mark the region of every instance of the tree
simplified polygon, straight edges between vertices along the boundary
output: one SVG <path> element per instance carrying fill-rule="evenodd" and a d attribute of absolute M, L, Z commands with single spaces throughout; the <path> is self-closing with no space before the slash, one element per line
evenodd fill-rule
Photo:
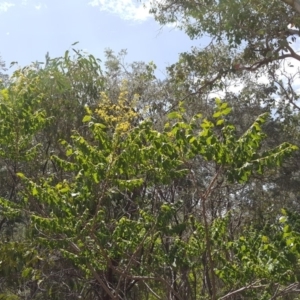
<path fill-rule="evenodd" d="M 160 298 L 183 299 L 187 293 L 192 300 L 199 294 L 214 299 L 224 294 L 221 275 L 218 279 L 215 269 L 223 265 L 222 259 L 215 256 L 226 234 L 224 215 L 212 219 L 207 212 L 211 195 L 218 186 L 220 177 L 228 183 L 235 181 L 244 182 L 254 173 L 262 173 L 265 168 L 281 164 L 282 160 L 297 148 L 286 143 L 267 151 L 260 153 L 259 149 L 264 137 L 260 126 L 267 121 L 267 114 L 261 115 L 241 137 L 236 136 L 234 126 L 225 120 L 231 108 L 217 99 L 212 121 L 197 115 L 190 121 L 185 120 L 183 108 L 170 114 L 162 132 L 155 130 L 153 122 L 146 120 L 136 123 L 138 115 L 134 108 L 127 105 L 129 94 L 124 83 L 116 103 L 110 101 L 105 91 L 101 95 L 101 101 L 95 112 L 87 108 L 83 122 L 88 125 L 90 135 L 84 136 L 74 131 L 70 142 L 62 141 L 68 158 L 51 157 L 58 173 L 64 171 L 68 176 L 61 180 L 54 176 L 33 180 L 20 173 L 18 174 L 24 187 L 20 203 L 14 204 L 2 198 L 1 203 L 7 219 L 17 215 L 25 217 L 26 237 L 18 255 L 30 253 L 28 260 L 23 261 L 19 268 L 18 280 L 27 282 L 22 291 L 33 298 L 73 299 L 81 293 L 86 299 L 142 299 L 151 295 Z M 203 188 L 199 187 L 191 161 L 195 156 L 214 163 L 219 167 L 213 176 L 208 176 Z M 183 202 L 180 195 L 181 183 L 187 177 L 196 196 L 190 204 Z M 5 260 L 12 262 L 12 254 L 9 250 L 16 242 L 2 243 Z M 61 277 L 56 276 L 54 264 L 59 265 Z M 64 281 L 65 287 L 61 286 L 60 281 Z"/>
<path fill-rule="evenodd" d="M 2 74 L 2 71 L 6 71 L 5 64 L 5 63 L 2 59 L 0 55 L 0 87 L 2 88 L 7 83 L 8 75 L 4 74 L 3 72 Z"/>
<path fill-rule="evenodd" d="M 189 91 L 199 93 L 218 85 L 226 78 L 235 78 L 243 76 L 248 72 L 258 77 L 262 71 L 264 76 L 269 77 L 272 87 L 278 86 L 273 82 L 279 80 L 276 71 L 282 63 L 288 59 L 300 61 L 296 49 L 296 45 L 299 35 L 300 17 L 296 8 L 298 1 L 283 1 L 279 0 L 273 1 L 200 1 L 168 0 L 163 2 L 159 1 L 153 1 L 151 11 L 161 24 L 174 23 L 183 30 L 193 39 L 208 35 L 211 39 L 209 46 L 203 50 L 195 48 L 191 54 L 182 54 L 181 59 L 173 68 L 177 69 L 177 76 L 186 78 L 187 74 L 193 74 L 196 79 L 195 89 Z M 287 105 L 295 105 L 297 99 L 292 99 Z"/>
<path fill-rule="evenodd" d="M 235 49 L 242 45 L 241 57 L 241 61 L 230 65 L 236 70 L 255 70 L 268 63 L 290 57 L 298 59 L 297 55 L 290 45 L 291 41 L 295 41 L 298 35 L 299 17 L 292 4 L 289 7 L 286 3 L 297 3 L 297 1 L 285 1 L 277 0 L 272 2 L 262 1 L 201 1 L 169 0 L 164 2 L 154 1 L 151 11 L 159 22 L 163 24 L 177 22 L 178 26 L 184 30 L 192 38 L 198 38 L 207 34 L 217 41 L 225 40 L 230 49 Z M 281 54 L 282 50 L 286 54 Z M 292 24 L 293 29 L 289 28 Z"/>
<path fill-rule="evenodd" d="M 280 173 L 297 172 L 297 164 L 289 160 L 296 153 L 297 147 L 285 142 L 285 138 L 294 140 L 296 129 L 291 122 L 298 115 L 292 115 L 282 123 L 270 116 L 268 107 L 261 107 L 260 102 L 267 95 L 272 102 L 271 92 L 265 90 L 269 87 L 257 84 L 253 78 L 236 95 L 224 81 L 223 85 L 225 102 L 210 98 L 208 93 L 197 94 L 196 75 L 191 67 L 181 70 L 188 76 L 178 77 L 171 69 L 169 78 L 163 81 L 155 80 L 153 64 L 136 63 L 128 64 L 123 61 L 125 53 L 115 54 L 108 50 L 103 72 L 96 58 L 76 50 L 73 59 L 67 51 L 63 57 L 52 59 L 46 57 L 45 67 L 35 64 L 16 71 L 6 87 L 0 91 L 0 162 L 1 166 L 0 195 L 0 230 L 1 238 L 0 299 L 77 299 L 223 299 L 248 297 L 262 300 L 284 296 L 290 297 L 297 290 L 299 249 L 298 227 L 296 210 L 280 210 L 284 203 L 280 197 L 285 193 L 289 207 L 296 207 L 297 185 L 287 187 Z M 285 125 L 290 136 L 275 136 Z M 269 204 L 276 199 L 276 209 Z M 216 50 L 226 53 L 227 47 Z M 193 84 L 194 94 L 189 90 Z"/>
<path fill-rule="evenodd" d="M 297 50 L 297 43 L 299 34 L 299 15 L 292 1 L 203 1 L 167 0 L 169 1 L 153 1 L 151 11 L 161 24 L 173 23 L 183 30 L 193 39 L 204 37 L 209 40 L 205 48 L 193 47 L 190 52 L 181 53 L 178 62 L 169 67 L 169 83 L 172 87 L 174 101 L 168 106 L 175 108 L 181 100 L 185 102 L 187 111 L 191 115 L 196 111 L 200 111 L 208 116 L 211 114 L 212 104 L 216 95 L 221 97 L 232 106 L 235 112 L 231 115 L 231 120 L 241 132 L 253 121 L 252 114 L 258 114 L 268 111 L 271 117 L 266 125 L 266 129 L 272 138 L 266 140 L 264 146 L 271 146 L 275 140 L 289 140 L 300 146 L 299 135 L 299 111 L 297 87 L 298 69 L 293 65 L 299 61 Z M 236 190 L 242 190 L 243 197 L 237 196 L 231 197 L 231 206 L 240 207 L 241 211 L 251 215 L 254 210 L 261 220 L 266 217 L 265 210 L 272 208 L 273 212 L 268 216 L 277 215 L 283 202 L 292 210 L 299 209 L 298 203 L 297 178 L 299 178 L 298 153 L 295 154 L 280 171 L 265 174 L 261 177 L 257 177 L 247 185 L 234 187 L 228 194 L 236 194 Z M 260 201 L 263 196 L 264 204 Z"/>

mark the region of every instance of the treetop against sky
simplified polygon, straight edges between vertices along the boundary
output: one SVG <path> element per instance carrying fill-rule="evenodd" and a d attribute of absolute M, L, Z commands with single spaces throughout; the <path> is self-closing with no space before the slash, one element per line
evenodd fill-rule
<path fill-rule="evenodd" d="M 3 60 L 9 65 L 11 61 L 16 61 L 22 66 L 29 64 L 34 61 L 44 61 L 45 55 L 48 51 L 51 57 L 58 57 L 75 42 L 79 41 L 79 47 L 102 59 L 104 50 L 110 48 L 117 52 L 123 49 L 128 49 L 128 61 L 154 61 L 160 70 L 164 70 L 166 66 L 176 61 L 179 53 L 190 49 L 191 45 L 199 45 L 199 41 L 192 41 L 182 32 L 171 27 L 161 27 L 148 12 L 150 6 L 135 0 L 80 0 L 76 1 L 66 0 L 62 1 L 52 0 L 39 1 L 33 0 L 9 0 L 0 2 L 0 35 L 2 41 L 0 51 Z"/>
<path fill-rule="evenodd" d="M 165 67 L 177 61 L 179 53 L 189 51 L 192 45 L 202 48 L 207 45 L 210 39 L 205 35 L 198 39 L 192 40 L 183 32 L 177 29 L 172 25 L 161 26 L 154 19 L 153 15 L 149 14 L 152 2 L 148 0 L 81 0 L 75 1 L 67 0 L 63 1 L 49 0 L 40 1 L 34 0 L 9 0 L 0 2 L 0 35 L 3 42 L 0 49 L 0 55 L 9 67 L 11 61 L 17 61 L 21 67 L 35 61 L 44 61 L 45 55 L 48 51 L 51 57 L 59 56 L 75 42 L 79 41 L 78 47 L 102 59 L 105 48 L 110 48 L 117 52 L 124 48 L 128 50 L 127 61 L 154 61 L 162 78 L 165 73 Z M 288 72 L 293 73 L 298 67 L 298 62 L 293 60 L 294 69 L 289 68 Z M 287 0 L 283 1 L 293 6 L 293 1 Z M 297 40 L 295 50 L 299 48 Z M 275 2 L 270 2 L 270 9 Z M 153 1 L 157 3 L 165 3 L 161 1 Z"/>

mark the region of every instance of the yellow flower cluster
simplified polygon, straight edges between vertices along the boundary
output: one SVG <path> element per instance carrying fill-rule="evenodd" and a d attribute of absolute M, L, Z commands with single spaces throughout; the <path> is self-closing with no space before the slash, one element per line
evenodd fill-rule
<path fill-rule="evenodd" d="M 107 124 L 113 127 L 117 133 L 123 133 L 128 131 L 132 126 L 133 121 L 138 115 L 134 109 L 134 104 L 138 98 L 138 95 L 135 95 L 133 100 L 129 104 L 127 82 L 122 82 L 121 90 L 116 103 L 114 104 L 108 97 L 106 93 L 102 92 L 100 96 L 101 96 L 101 101 L 96 112 L 103 121 Z"/>
<path fill-rule="evenodd" d="M 0 99 L 5 100 L 3 101 L 7 101 L 9 97 L 9 94 L 7 89 L 4 89 L 0 91 Z"/>

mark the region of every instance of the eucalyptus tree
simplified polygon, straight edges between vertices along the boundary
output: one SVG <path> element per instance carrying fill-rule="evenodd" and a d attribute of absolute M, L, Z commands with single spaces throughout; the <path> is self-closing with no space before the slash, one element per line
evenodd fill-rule
<path fill-rule="evenodd" d="M 8 69 L 5 68 L 5 63 L 2 59 L 0 55 L 0 85 L 1 87 L 5 86 L 5 83 L 6 85 L 8 79 L 8 75 L 4 73 L 3 74 L 3 70 L 4 72 Z"/>
<path fill-rule="evenodd" d="M 229 48 L 238 50 L 237 54 L 231 61 L 227 62 L 227 70 L 223 68 L 223 73 L 231 69 L 254 71 L 265 65 L 288 58 L 292 58 L 299 60 L 296 47 L 293 48 L 293 43 L 297 40 L 299 33 L 299 13 L 293 5 L 286 4 L 298 1 L 283 1 L 279 0 L 269 1 L 258 1 L 254 0 L 250 1 L 204 1 L 169 0 L 165 1 L 153 1 L 151 11 L 157 20 L 162 24 L 175 23 L 189 35 L 193 39 L 202 37 L 207 34 L 213 41 L 225 41 Z"/>
<path fill-rule="evenodd" d="M 156 126 L 162 129 L 164 120 L 166 120 L 166 115 L 175 101 L 175 96 L 173 90 L 173 86 L 170 84 L 168 76 L 162 75 L 157 71 L 157 67 L 153 61 L 148 63 L 140 61 L 127 62 L 127 50 L 122 50 L 118 53 L 116 53 L 110 49 L 106 49 L 104 63 L 105 87 L 109 94 L 110 101 L 117 101 L 120 90 L 124 81 L 127 83 L 129 102 L 135 98 L 135 109 L 140 112 L 142 118 L 150 118 L 155 122 Z"/>
<path fill-rule="evenodd" d="M 190 94 L 195 93 L 199 95 L 208 90 L 219 88 L 223 89 L 230 79 L 245 78 L 243 84 L 248 81 L 250 77 L 263 80 L 268 89 L 276 92 L 277 100 L 283 104 L 297 111 L 299 110 L 297 103 L 298 97 L 293 87 L 293 82 L 298 76 L 298 71 L 291 67 L 294 61 L 298 62 L 300 57 L 297 53 L 297 44 L 299 37 L 300 18 L 297 1 L 283 1 L 279 0 L 269 1 L 200 1 L 169 0 L 165 1 L 151 1 L 151 12 L 157 21 L 163 24 L 172 24 L 185 31 L 191 39 L 204 38 L 207 42 L 208 46 L 203 49 L 195 48 L 189 53 L 183 53 L 178 61 L 171 69 L 172 74 L 187 90 Z M 283 64 L 286 72 L 279 74 L 283 72 Z"/>
<path fill-rule="evenodd" d="M 230 118 L 239 130 L 250 124 L 254 114 L 269 111 L 271 116 L 265 126 L 269 136 L 263 147 L 287 139 L 299 145 L 299 103 L 298 84 L 299 72 L 298 68 L 300 57 L 298 53 L 300 18 L 298 1 L 281 0 L 267 1 L 246 0 L 238 1 L 204 1 L 171 0 L 161 1 L 155 0 L 151 2 L 150 11 L 161 25 L 170 24 L 181 29 L 192 39 L 199 39 L 204 47 L 193 47 L 190 52 L 181 53 L 178 62 L 169 67 L 169 84 L 173 86 L 173 95 L 176 95 L 175 107 L 181 99 L 185 102 L 187 111 L 211 112 L 211 101 L 217 94 L 232 106 L 235 112 Z M 239 210 L 245 213 L 243 220 L 259 215 L 258 219 L 269 218 L 273 214 L 277 214 L 281 206 L 287 206 L 293 209 L 299 210 L 299 156 L 295 153 L 281 171 L 274 171 L 263 176 L 259 176 L 252 182 L 244 186 L 236 186 L 229 192 L 230 196 L 223 194 L 218 196 L 230 199 Z M 200 173 L 202 162 L 198 165 L 199 177 L 203 177 Z M 210 166 L 210 170 L 215 167 Z"/>

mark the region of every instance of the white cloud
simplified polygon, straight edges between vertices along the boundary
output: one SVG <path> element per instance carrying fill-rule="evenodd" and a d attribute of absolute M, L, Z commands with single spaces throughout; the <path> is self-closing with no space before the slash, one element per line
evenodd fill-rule
<path fill-rule="evenodd" d="M 14 3 L 6 2 L 0 2 L 0 13 L 1 11 L 5 12 L 11 7 L 16 5 Z"/>
<path fill-rule="evenodd" d="M 88 4 L 92 6 L 97 6 L 99 7 L 101 11 L 105 11 L 118 15 L 123 19 L 128 20 L 140 21 L 144 21 L 150 18 L 149 9 L 150 0 L 145 3 L 137 3 L 137 0 L 93 0 L 88 3 Z"/>
<path fill-rule="evenodd" d="M 36 10 L 45 9 L 47 9 L 48 8 L 46 4 L 44 3 L 45 4 L 40 3 L 39 4 L 34 6 Z"/>

